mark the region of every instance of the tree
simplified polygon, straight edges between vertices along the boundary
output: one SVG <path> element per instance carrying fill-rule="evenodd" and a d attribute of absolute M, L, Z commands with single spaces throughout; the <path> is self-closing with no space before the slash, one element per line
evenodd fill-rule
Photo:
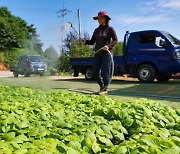
<path fill-rule="evenodd" d="M 63 49 L 61 52 L 61 56 L 59 57 L 58 62 L 57 69 L 62 72 L 66 72 L 70 71 L 70 66 L 69 61 L 70 63 L 70 58 L 68 54 L 67 56 L 67 54 Z"/>
<path fill-rule="evenodd" d="M 49 48 L 45 50 L 45 57 L 47 60 L 48 67 L 51 67 L 56 68 L 57 66 L 57 62 L 58 56 L 57 52 L 54 47 L 50 46 Z"/>
<path fill-rule="evenodd" d="M 28 25 L 27 22 L 19 17 L 17 17 L 11 14 L 11 12 L 5 7 L 0 7 L 0 49 L 15 48 L 24 48 L 28 47 L 34 50 L 41 51 L 42 51 L 42 43 L 39 42 L 41 41 L 37 39 L 38 37 L 37 33 L 36 35 L 36 30 L 33 26 L 35 25 Z"/>
<path fill-rule="evenodd" d="M 4 62 L 6 62 L 6 66 L 10 66 L 14 64 L 17 60 L 18 58 L 21 54 L 30 53 L 42 54 L 43 56 L 42 45 L 43 45 L 39 39 L 37 38 L 39 37 L 36 32 L 36 29 L 33 24 L 29 25 L 28 26 L 27 22 L 19 17 L 17 17 L 11 14 L 11 12 L 5 7 L 0 7 L 0 52 L 4 51 L 4 57 L 0 59 L 4 59 L 3 63 Z"/>
<path fill-rule="evenodd" d="M 70 33 L 66 35 L 65 41 L 65 45 L 63 49 L 65 50 L 61 51 L 61 54 L 58 61 L 58 70 L 63 71 L 64 71 L 68 72 L 70 69 L 70 63 L 69 65 L 70 58 L 86 57 L 90 57 L 93 56 L 94 52 L 93 51 L 93 46 L 92 48 L 88 46 L 83 46 L 85 45 L 80 44 L 78 38 L 75 33 L 71 32 Z M 85 39 L 89 39 L 89 37 L 87 33 L 84 33 L 83 35 Z"/>
<path fill-rule="evenodd" d="M 77 57 L 75 58 L 80 57 L 88 57 L 93 55 L 92 48 L 88 47 L 90 46 L 85 46 L 80 43 L 79 40 L 79 39 L 75 33 L 71 32 L 68 34 L 67 35 L 65 41 L 65 49 L 66 49 L 65 51 L 70 58 Z M 84 37 L 82 38 L 89 39 L 89 36 L 85 31 L 83 35 Z"/>
<path fill-rule="evenodd" d="M 113 52 L 114 56 L 118 56 L 122 55 L 122 51 L 123 43 L 122 42 L 118 42 L 118 44 L 113 47 Z"/>
<path fill-rule="evenodd" d="M 83 45 L 79 45 L 79 42 L 77 41 L 73 41 L 72 39 L 72 43 L 70 49 L 70 53 L 69 51 L 70 58 L 75 58 L 88 57 L 92 57 L 94 53 L 90 47 L 88 46 Z"/>

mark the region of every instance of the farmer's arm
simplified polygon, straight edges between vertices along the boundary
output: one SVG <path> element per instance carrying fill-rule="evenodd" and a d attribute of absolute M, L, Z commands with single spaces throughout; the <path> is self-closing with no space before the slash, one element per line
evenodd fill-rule
<path fill-rule="evenodd" d="M 113 27 L 111 27 L 111 33 L 110 31 L 112 40 L 108 46 L 109 48 L 109 50 L 111 50 L 115 44 L 116 45 L 118 42 L 118 40 L 117 35 Z"/>
<path fill-rule="evenodd" d="M 95 33 L 96 29 L 93 34 L 91 39 L 90 40 L 86 40 L 85 43 L 85 45 L 93 45 L 95 43 L 96 39 L 95 40 L 95 35 L 96 31 Z"/>

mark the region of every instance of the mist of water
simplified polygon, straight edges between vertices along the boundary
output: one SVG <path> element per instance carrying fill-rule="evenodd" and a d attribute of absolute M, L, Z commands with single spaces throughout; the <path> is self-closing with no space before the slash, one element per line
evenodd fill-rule
<path fill-rule="evenodd" d="M 64 42 L 65 36 L 67 32 L 71 27 L 71 24 L 69 23 L 64 23 L 63 25 L 62 23 L 61 30 L 61 41 L 60 48 L 62 49 L 64 46 Z"/>

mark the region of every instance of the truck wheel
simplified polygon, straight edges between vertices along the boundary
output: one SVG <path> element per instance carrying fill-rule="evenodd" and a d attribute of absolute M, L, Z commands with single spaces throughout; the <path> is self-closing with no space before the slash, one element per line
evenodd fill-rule
<path fill-rule="evenodd" d="M 30 77 L 30 73 L 27 71 L 25 71 L 24 74 L 25 77 Z"/>
<path fill-rule="evenodd" d="M 78 68 L 75 68 L 74 71 L 74 75 L 72 76 L 77 77 L 79 76 L 79 72 Z"/>
<path fill-rule="evenodd" d="M 18 77 L 18 74 L 16 73 L 12 74 L 15 76 L 13 77 Z"/>
<path fill-rule="evenodd" d="M 173 76 L 170 74 L 168 75 L 158 75 L 156 78 L 158 82 L 166 82 Z"/>
<path fill-rule="evenodd" d="M 156 71 L 154 67 L 152 65 L 148 64 L 144 64 L 140 66 L 139 67 L 137 70 L 137 76 L 139 81 L 143 83 L 149 83 L 153 82 L 156 77 Z"/>
<path fill-rule="evenodd" d="M 38 74 L 40 75 L 38 76 L 42 77 L 44 74 L 44 72 L 42 72 Z"/>
<path fill-rule="evenodd" d="M 85 78 L 88 80 L 90 80 L 94 79 L 93 70 L 92 68 L 87 68 L 85 71 Z"/>

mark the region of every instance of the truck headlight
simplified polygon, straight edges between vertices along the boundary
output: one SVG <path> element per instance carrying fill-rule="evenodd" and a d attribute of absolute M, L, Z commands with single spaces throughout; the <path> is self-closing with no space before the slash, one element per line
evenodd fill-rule
<path fill-rule="evenodd" d="M 174 56 L 175 59 L 180 59 L 180 49 L 176 49 L 173 56 Z"/>

